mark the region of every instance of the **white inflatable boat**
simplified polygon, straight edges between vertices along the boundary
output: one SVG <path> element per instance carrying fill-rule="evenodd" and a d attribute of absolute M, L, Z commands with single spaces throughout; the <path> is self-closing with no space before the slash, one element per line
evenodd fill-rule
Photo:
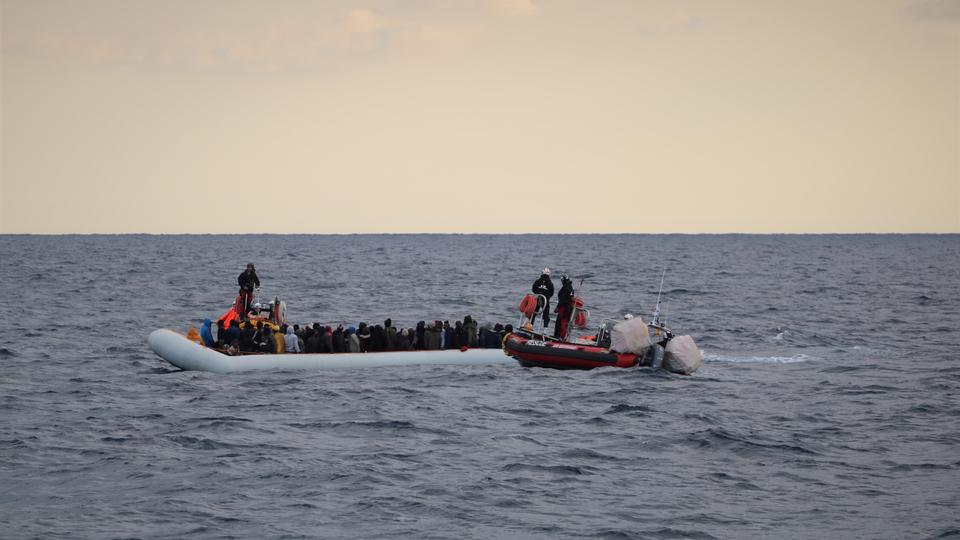
<path fill-rule="evenodd" d="M 477 365 L 512 364 L 515 360 L 505 355 L 501 349 L 479 349 L 423 351 L 403 351 L 367 353 L 305 354 L 264 354 L 229 356 L 189 340 L 186 336 L 168 329 L 157 329 L 149 335 L 148 344 L 155 353 L 168 362 L 181 369 L 224 373 L 264 369 L 344 369 L 417 365 Z"/>

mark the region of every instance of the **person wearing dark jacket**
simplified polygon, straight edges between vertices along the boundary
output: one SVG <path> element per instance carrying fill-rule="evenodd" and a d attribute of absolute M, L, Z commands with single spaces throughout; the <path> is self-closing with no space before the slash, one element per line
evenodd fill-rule
<path fill-rule="evenodd" d="M 368 352 L 370 343 L 371 333 L 370 327 L 364 322 L 360 322 L 357 331 L 357 336 L 359 343 L 359 352 Z"/>
<path fill-rule="evenodd" d="M 492 331 L 489 335 L 489 340 L 485 347 L 495 349 L 500 348 L 503 340 L 504 332 L 503 325 L 500 323 L 496 323 Z"/>
<path fill-rule="evenodd" d="M 381 325 L 375 325 L 368 327 L 370 332 L 370 338 L 368 344 L 368 352 L 382 352 L 385 348 L 385 335 Z"/>
<path fill-rule="evenodd" d="M 436 320 L 432 326 L 426 328 L 424 335 L 425 342 L 424 347 L 425 350 L 439 350 L 442 346 L 442 321 Z"/>
<path fill-rule="evenodd" d="M 259 351 L 262 343 L 264 339 L 263 335 L 264 333 L 264 326 L 261 325 L 260 322 L 255 321 L 253 324 L 254 332 L 252 336 L 253 351 Z"/>
<path fill-rule="evenodd" d="M 558 294 L 558 301 L 556 314 L 557 318 L 555 325 L 554 337 L 562 340 L 566 338 L 568 331 L 568 325 L 572 314 L 574 293 L 571 280 L 565 275 L 562 275 L 561 280 L 562 286 Z"/>
<path fill-rule="evenodd" d="M 468 314 L 463 321 L 463 327 L 464 337 L 460 344 L 461 347 L 465 346 L 467 347 L 474 348 L 478 346 L 478 325 Z"/>
<path fill-rule="evenodd" d="M 323 327 L 322 342 L 323 343 L 322 347 L 326 353 L 334 353 L 335 349 L 333 343 L 333 329 L 330 325 Z"/>
<path fill-rule="evenodd" d="M 454 321 L 454 327 L 450 328 L 449 333 L 452 335 L 448 343 L 448 348 L 453 349 L 459 349 L 463 344 L 464 334 L 462 325 L 461 321 Z"/>
<path fill-rule="evenodd" d="M 216 348 L 224 348 L 229 344 L 226 340 L 226 331 L 223 320 L 217 320 L 217 334 L 216 338 L 215 343 Z"/>
<path fill-rule="evenodd" d="M 397 350 L 397 329 L 392 325 L 392 320 L 388 318 L 384 323 L 384 327 L 386 343 L 385 350 L 390 351 Z"/>
<path fill-rule="evenodd" d="M 240 338 L 240 351 L 248 352 L 256 350 L 257 346 L 255 339 L 259 337 L 257 329 L 251 323 L 244 323 L 244 327 L 241 331 Z"/>
<path fill-rule="evenodd" d="M 397 350 L 404 351 L 411 350 L 412 346 L 409 335 L 413 333 L 413 329 L 402 329 L 397 335 Z"/>
<path fill-rule="evenodd" d="M 232 323 L 225 331 L 224 343 L 226 347 L 238 350 L 240 349 L 241 341 L 242 340 L 241 331 L 236 323 Z"/>
<path fill-rule="evenodd" d="M 415 335 L 413 341 L 413 348 L 416 350 L 425 350 L 425 321 L 419 321 L 416 326 Z"/>
<path fill-rule="evenodd" d="M 321 336 L 319 323 L 314 323 L 306 336 L 305 343 L 305 353 L 318 353 L 320 348 Z"/>
<path fill-rule="evenodd" d="M 344 329 L 341 323 L 333 332 L 332 334 L 333 352 L 337 353 L 341 353 L 345 351 L 344 344 Z"/>
<path fill-rule="evenodd" d="M 238 276 L 238 284 L 240 288 L 239 294 L 242 299 L 241 305 L 243 310 L 240 316 L 245 319 L 251 307 L 253 296 L 253 290 L 260 287 L 260 282 L 252 263 L 248 263 L 245 270 Z"/>
<path fill-rule="evenodd" d="M 544 268 L 542 274 L 535 282 L 532 287 L 533 294 L 542 295 L 545 299 L 545 305 L 540 306 L 538 302 L 538 308 L 542 306 L 543 320 L 543 328 L 548 327 L 550 322 L 550 300 L 554 294 L 554 286 L 550 277 L 551 272 L 549 268 Z M 531 319 L 531 324 L 535 322 L 536 313 Z"/>
<path fill-rule="evenodd" d="M 440 333 L 440 349 L 453 349 L 457 347 L 453 342 L 455 338 L 453 334 L 453 330 L 450 326 L 450 321 L 443 321 L 443 327 Z"/>
<path fill-rule="evenodd" d="M 273 353 L 275 349 L 275 341 L 271 327 L 267 325 L 263 325 L 260 336 L 261 340 L 259 344 L 259 351 L 266 353 Z"/>

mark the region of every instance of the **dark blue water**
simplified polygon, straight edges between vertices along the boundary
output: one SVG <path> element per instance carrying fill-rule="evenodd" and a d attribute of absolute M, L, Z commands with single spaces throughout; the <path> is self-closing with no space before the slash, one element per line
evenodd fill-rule
<path fill-rule="evenodd" d="M 0 329 L 0 536 L 7 538 L 892 538 L 957 537 L 960 527 L 960 236 L 134 236 L 0 237 L 0 280 L 3 302 Z M 643 369 L 578 372 L 526 369 L 516 366 L 420 367 L 324 372 L 279 371 L 223 375 L 175 371 L 146 348 L 147 333 L 161 326 L 180 330 L 226 310 L 236 293 L 235 278 L 249 260 L 256 263 L 265 293 L 287 299 L 289 319 L 302 322 L 415 321 L 472 316 L 482 322 L 515 322 L 515 305 L 545 264 L 559 271 L 594 274 L 583 289 L 595 317 L 650 312 L 665 267 L 668 324 L 695 337 L 707 360 L 692 378 Z"/>

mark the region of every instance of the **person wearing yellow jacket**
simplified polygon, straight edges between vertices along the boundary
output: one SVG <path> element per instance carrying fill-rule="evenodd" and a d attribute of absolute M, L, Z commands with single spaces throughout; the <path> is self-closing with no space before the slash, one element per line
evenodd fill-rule
<path fill-rule="evenodd" d="M 285 351 L 284 335 L 278 330 L 272 333 L 274 344 L 274 348 L 273 352 L 276 354 L 283 354 Z"/>

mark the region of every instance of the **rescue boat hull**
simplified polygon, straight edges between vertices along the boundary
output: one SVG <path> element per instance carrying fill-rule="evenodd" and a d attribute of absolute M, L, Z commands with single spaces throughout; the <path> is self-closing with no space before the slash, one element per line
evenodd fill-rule
<path fill-rule="evenodd" d="M 504 352 L 525 367 L 544 367 L 558 369 L 572 369 L 587 370 L 602 367 L 610 367 L 625 368 L 636 366 L 639 360 L 638 356 L 633 354 L 620 354 L 601 347 L 562 342 L 553 342 L 533 339 L 517 334 L 510 334 L 504 339 L 503 346 Z"/>

